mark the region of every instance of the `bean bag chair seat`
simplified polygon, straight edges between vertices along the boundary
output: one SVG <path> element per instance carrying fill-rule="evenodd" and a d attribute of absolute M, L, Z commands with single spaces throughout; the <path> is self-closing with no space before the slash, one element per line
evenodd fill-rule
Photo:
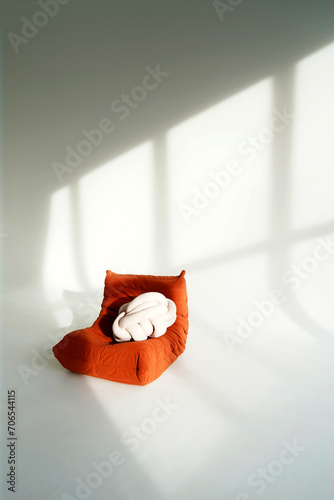
<path fill-rule="evenodd" d="M 146 385 L 157 379 L 185 350 L 188 331 L 188 306 L 185 276 L 185 270 L 178 276 L 161 276 L 118 274 L 108 270 L 106 274 L 103 300 L 100 314 L 92 326 L 68 333 L 64 338 L 53 347 L 53 353 L 63 367 L 71 371 L 123 383 L 138 385 Z M 150 338 L 142 341 L 116 342 L 113 336 L 112 327 L 114 321 L 118 315 L 119 307 L 145 292 L 159 292 L 175 303 L 177 311 L 176 321 L 167 330 L 165 334 L 157 338 Z"/>

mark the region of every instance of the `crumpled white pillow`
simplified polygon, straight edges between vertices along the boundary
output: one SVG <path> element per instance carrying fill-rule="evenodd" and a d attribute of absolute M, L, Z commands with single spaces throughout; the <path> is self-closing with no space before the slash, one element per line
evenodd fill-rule
<path fill-rule="evenodd" d="M 168 327 L 172 325 L 176 319 L 176 305 L 172 300 L 168 299 L 162 294 L 158 292 L 148 292 L 138 296 L 130 302 L 122 305 L 118 311 L 118 315 L 113 324 L 112 328 L 115 340 L 118 342 L 123 342 L 132 340 L 139 341 L 146 340 L 148 337 L 155 338 L 159 337 L 165 333 Z"/>

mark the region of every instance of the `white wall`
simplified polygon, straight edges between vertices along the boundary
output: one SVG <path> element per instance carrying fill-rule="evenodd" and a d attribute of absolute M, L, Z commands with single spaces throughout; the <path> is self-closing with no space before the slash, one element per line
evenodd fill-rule
<path fill-rule="evenodd" d="M 40 29 L 23 43 L 8 33 L 22 34 L 23 16 L 43 24 L 43 18 L 34 16 L 40 8 L 34 3 L 14 7 L 12 2 L 4 2 L 3 35 L 4 66 L 3 97 L 4 119 L 3 214 L 2 243 L 5 290 L 37 284 L 49 298 L 61 297 L 64 290 L 84 292 L 101 289 L 106 269 L 138 273 L 176 273 L 185 267 L 191 280 L 201 283 L 197 300 L 201 302 L 200 289 L 219 290 L 218 301 L 226 303 L 232 325 L 235 312 L 243 312 L 253 300 L 265 296 L 280 283 L 279 276 L 291 266 L 312 253 L 317 237 L 324 237 L 333 231 L 331 185 L 332 179 L 330 121 L 333 108 L 331 63 L 334 51 L 330 23 L 331 2 L 295 2 L 291 5 L 274 2 L 246 2 L 219 16 L 211 2 L 99 2 L 97 7 L 90 2 L 70 1 Z M 82 129 L 92 130 L 105 118 L 112 120 L 114 129 L 71 171 L 65 161 L 66 145 L 75 148 L 83 138 Z M 299 299 L 307 300 L 308 287 L 327 293 L 326 277 L 331 263 L 325 262 L 303 285 Z M 145 95 L 135 87 L 142 84 L 148 65 L 167 73 L 159 84 Z M 212 173 L 227 169 L 230 161 L 239 162 L 228 185 L 208 187 Z M 190 212 L 196 190 L 208 189 L 212 198 L 204 209 Z M 276 121 L 277 132 L 264 131 L 277 110 L 282 113 L 285 107 L 294 117 L 288 123 Z M 138 94 L 136 108 L 121 111 L 115 100 L 132 91 Z M 51 165 L 57 160 L 69 169 L 57 177 Z M 260 134 L 259 143 L 249 149 L 246 142 Z M 321 305 L 315 317 L 327 315 Z"/>

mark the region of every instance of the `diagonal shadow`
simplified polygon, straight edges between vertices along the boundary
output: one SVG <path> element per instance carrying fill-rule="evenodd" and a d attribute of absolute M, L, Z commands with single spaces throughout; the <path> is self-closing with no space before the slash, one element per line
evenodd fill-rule
<path fill-rule="evenodd" d="M 292 233 L 289 226 L 291 219 L 292 192 L 291 185 L 292 161 L 293 129 L 293 123 L 284 135 L 279 136 L 278 140 L 274 142 L 272 152 L 272 192 L 271 219 L 272 241 L 275 243 L 270 254 L 270 263 L 268 274 L 270 283 L 274 288 L 281 280 L 281 269 L 289 269 L 291 265 L 289 257 L 289 248 L 291 243 L 320 235 L 334 229 L 333 223 L 324 224 L 316 228 L 310 228 L 302 230 L 297 233 Z M 281 306 L 288 316 L 310 334 L 322 340 L 333 340 L 331 333 L 325 329 L 308 314 L 297 301 L 297 296 L 291 293 L 286 301 Z M 285 71 L 274 78 L 274 105 L 280 109 L 285 106 L 289 109 L 294 109 L 294 67 L 288 67 Z M 292 240 L 290 236 L 295 236 Z"/>

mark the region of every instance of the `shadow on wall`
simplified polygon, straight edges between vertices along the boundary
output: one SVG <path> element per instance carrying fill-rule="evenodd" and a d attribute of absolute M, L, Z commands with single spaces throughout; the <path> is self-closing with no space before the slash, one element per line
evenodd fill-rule
<path fill-rule="evenodd" d="M 275 1 L 243 3 L 221 19 L 211 3 L 193 2 L 191 7 L 173 2 L 163 5 L 148 1 L 146 10 L 134 2 L 126 5 L 103 2 L 98 12 L 86 1 L 66 5 L 51 22 L 15 54 L 9 43 L 5 47 L 5 162 L 4 231 L 9 234 L 4 248 L 7 288 L 30 283 L 43 284 L 48 298 L 56 304 L 63 300 L 61 289 L 92 291 L 100 287 L 107 267 L 120 272 L 175 273 L 185 264 L 190 270 L 263 251 L 269 252 L 277 270 L 277 258 L 286 266 L 285 248 L 299 237 L 289 230 L 292 190 L 290 181 L 293 156 L 292 146 L 294 124 L 273 138 L 262 131 L 274 113 L 294 109 L 295 65 L 304 57 L 328 44 L 332 37 L 331 19 L 334 7 L 330 2 L 322 2 L 321 8 L 310 1 L 284 5 Z M 217 207 L 208 206 L 206 216 L 192 204 L 193 185 L 199 191 L 231 160 L 249 160 L 253 150 L 256 157 L 253 173 L 240 176 Z M 320 236 L 332 229 L 332 222 L 319 219 L 307 231 L 308 237 Z M 255 193 L 262 197 L 249 216 L 245 215 L 252 204 L 244 201 Z M 264 165 L 272 163 L 272 194 L 268 192 L 269 173 L 264 173 Z M 12 16 L 7 31 L 19 31 L 20 21 Z M 260 144 L 247 142 L 250 134 L 257 136 L 261 131 Z M 270 211 L 264 203 L 271 198 L 272 220 L 264 218 Z M 234 176 L 243 165 L 229 166 Z M 33 6 L 26 6 L 24 14 L 33 15 Z M 215 228 L 224 225 L 224 239 Z M 234 213 L 228 222 L 224 213 Z M 200 122 L 208 125 L 206 134 Z"/>
<path fill-rule="evenodd" d="M 277 76 L 260 82 L 182 123 L 114 160 L 82 177 L 76 186 L 62 188 L 53 195 L 44 276 L 46 291 L 49 283 L 57 284 L 58 292 L 64 282 L 75 288 L 89 289 L 92 285 L 99 287 L 98 276 L 103 276 L 112 253 L 116 262 L 121 263 L 125 271 L 137 272 L 132 260 L 136 248 L 135 264 L 149 273 L 153 266 L 177 273 L 184 263 L 194 272 L 233 262 L 263 253 L 269 256 L 269 284 L 274 289 L 281 282 L 280 275 L 291 266 L 290 258 L 291 248 L 298 243 L 325 236 L 334 228 L 333 222 L 329 220 L 327 207 L 318 209 L 312 206 L 310 212 L 308 199 L 294 202 L 306 185 L 298 174 L 299 187 L 290 188 L 300 164 L 306 173 L 314 175 L 314 163 L 303 159 L 304 151 L 292 146 L 295 137 L 298 147 L 298 135 L 305 135 L 303 113 L 299 102 L 294 103 L 294 92 L 303 96 L 314 83 L 307 75 L 318 65 L 322 78 L 328 61 L 333 56 L 334 44 L 330 45 Z M 309 317 L 291 296 L 284 306 L 286 312 L 308 331 L 327 337 L 325 328 Z M 316 177 L 312 182 L 317 189 L 320 203 L 326 195 L 324 188 L 328 180 L 324 174 L 320 181 Z M 329 156 L 330 141 L 322 139 L 319 149 L 324 160 Z M 114 213 L 121 212 L 121 217 L 112 219 L 113 233 L 104 230 L 110 219 L 109 212 Z M 200 187 L 193 190 L 194 196 L 189 198 L 190 182 Z M 317 113 L 323 117 L 322 128 L 327 127 L 320 104 Z M 81 301 L 76 308 L 83 308 L 83 314 L 91 314 Z M 309 110 L 310 116 L 304 119 L 312 123 L 317 117 Z M 304 204 L 302 217 L 295 210 Z M 247 137 L 250 122 L 254 135 Z M 68 243 L 60 248 L 56 245 L 59 240 Z M 328 109 L 331 94 L 323 103 Z M 76 255 L 80 246 L 81 267 Z M 222 147 L 224 138 L 230 145 Z M 217 168 L 226 164 L 226 169 Z M 73 222 L 67 226 L 65 220 Z M 115 234 L 118 239 L 114 246 Z M 314 150 L 309 148 L 307 154 Z"/>

